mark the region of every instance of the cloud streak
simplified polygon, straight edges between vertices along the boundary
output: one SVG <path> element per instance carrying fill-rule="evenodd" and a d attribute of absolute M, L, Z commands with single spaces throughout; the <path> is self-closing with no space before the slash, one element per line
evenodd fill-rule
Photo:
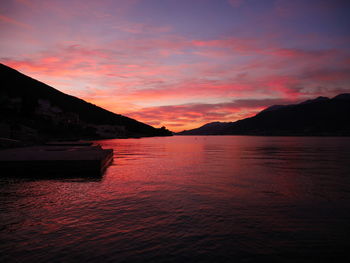
<path fill-rule="evenodd" d="M 32 29 L 32 27 L 31 26 L 14 19 L 4 15 L 0 14 L 0 22 L 1 22 L 12 25 L 19 27 L 23 29 Z"/>
<path fill-rule="evenodd" d="M 331 96 L 348 91 L 350 82 L 350 39 L 340 21 L 348 21 L 340 3 L 331 6 L 332 14 L 325 12 L 326 2 L 322 1 L 317 8 L 313 9 L 303 1 L 266 1 L 263 5 L 249 1 L 204 1 L 200 6 L 196 0 L 171 6 L 170 2 L 157 6 L 154 1 L 106 1 L 102 3 L 75 1 L 51 1 L 41 5 L 38 1 L 22 1 L 14 1 L 0 16 L 0 22 L 11 27 L 3 27 L 4 40 L 0 45 L 0 58 L 2 62 L 67 93 L 77 96 L 111 110 L 157 126 L 164 125 L 177 131 L 195 127 L 209 121 L 233 121 L 253 114 L 270 104 L 307 99 L 317 96 Z M 298 10 L 298 21 L 292 20 Z M 326 32 L 327 26 L 333 30 Z M 28 10 L 28 5 L 35 7 Z M 313 17 L 313 24 L 308 18 Z"/>

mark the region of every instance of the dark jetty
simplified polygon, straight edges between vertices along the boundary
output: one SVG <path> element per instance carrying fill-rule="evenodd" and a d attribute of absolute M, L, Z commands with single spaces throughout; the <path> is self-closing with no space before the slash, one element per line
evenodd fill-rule
<path fill-rule="evenodd" d="M 56 143 L 48 143 L 47 145 L 17 148 L 5 149 L 0 151 L 0 165 L 3 175 L 10 176 L 44 176 L 48 178 L 55 176 L 65 177 L 70 176 L 101 176 L 113 159 L 113 149 L 103 149 L 98 145 L 92 145 L 92 143 L 86 142 L 58 142 Z"/>

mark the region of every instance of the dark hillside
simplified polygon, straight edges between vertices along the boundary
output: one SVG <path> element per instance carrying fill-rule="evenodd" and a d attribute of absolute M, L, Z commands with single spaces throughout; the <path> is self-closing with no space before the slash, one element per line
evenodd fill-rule
<path fill-rule="evenodd" d="M 109 111 L 80 99 L 63 93 L 43 83 L 29 77 L 0 63 L 0 77 L 1 81 L 0 96 L 1 105 L 0 107 L 1 115 L 0 124 L 13 126 L 16 121 L 18 126 L 23 126 L 33 130 L 36 133 L 47 135 L 49 137 L 61 137 L 53 131 L 61 128 L 62 137 L 70 135 L 70 137 L 80 137 L 84 134 L 88 137 L 96 138 L 113 137 L 156 136 L 170 135 L 170 132 L 164 129 L 158 129 L 135 120 Z"/>
<path fill-rule="evenodd" d="M 229 123 L 215 123 L 215 125 L 207 124 L 199 128 L 179 133 L 179 135 L 245 135 L 292 135 L 313 136 L 317 135 L 342 136 L 350 136 L 350 94 L 341 94 L 331 99 L 322 97 L 296 104 L 288 105 L 276 105 L 269 107 L 257 114 L 253 117 Z"/>

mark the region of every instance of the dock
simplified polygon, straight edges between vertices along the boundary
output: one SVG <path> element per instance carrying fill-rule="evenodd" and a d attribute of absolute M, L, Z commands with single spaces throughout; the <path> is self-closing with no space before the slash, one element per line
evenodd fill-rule
<path fill-rule="evenodd" d="M 97 176 L 102 175 L 113 159 L 113 149 L 103 149 L 98 145 L 92 145 L 92 143 L 68 143 L 60 142 L 58 143 L 50 143 L 46 145 L 0 150 L 0 166 L 1 174 L 8 176 L 15 175 L 20 175 L 24 176 L 29 175 L 43 175 L 49 177 L 52 175 L 65 177 L 66 176 Z"/>

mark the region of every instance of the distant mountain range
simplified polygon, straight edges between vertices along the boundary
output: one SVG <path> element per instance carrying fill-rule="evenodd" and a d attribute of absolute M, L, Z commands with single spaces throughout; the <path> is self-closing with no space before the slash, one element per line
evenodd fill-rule
<path fill-rule="evenodd" d="M 64 139 L 90 139 L 113 138 L 141 137 L 148 136 L 166 136 L 173 134 L 163 127 L 158 129 L 151 126 L 135 120 L 106 110 L 76 97 L 65 94 L 43 83 L 29 77 L 7 66 L 0 64 L 0 77 L 1 81 L 0 92 L 0 137 L 5 138 L 24 140 L 37 140 Z"/>
<path fill-rule="evenodd" d="M 269 107 L 250 118 L 243 119 L 235 122 L 212 122 L 195 129 L 182 131 L 177 135 L 264 135 L 317 136 L 350 136 L 350 93 L 341 94 L 333 98 L 319 97 L 315 99 L 302 102 L 298 104 L 284 105 L 274 105 Z"/>

